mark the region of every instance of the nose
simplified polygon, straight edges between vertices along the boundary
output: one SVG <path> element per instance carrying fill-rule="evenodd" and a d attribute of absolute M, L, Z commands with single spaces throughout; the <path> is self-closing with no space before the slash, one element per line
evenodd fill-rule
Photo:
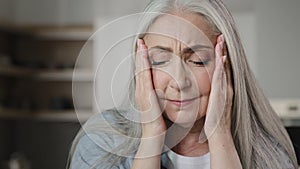
<path fill-rule="evenodd" d="M 174 67 L 175 69 L 171 72 L 170 73 L 172 80 L 170 82 L 170 87 L 179 91 L 186 89 L 191 86 L 191 73 L 187 66 L 185 64 L 181 59 L 178 59 L 177 62 L 176 66 Z"/>

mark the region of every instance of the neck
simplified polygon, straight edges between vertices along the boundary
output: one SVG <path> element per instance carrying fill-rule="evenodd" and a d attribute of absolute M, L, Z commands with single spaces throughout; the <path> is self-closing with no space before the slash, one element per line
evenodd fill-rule
<path fill-rule="evenodd" d="M 206 141 L 203 143 L 199 143 L 199 137 L 201 132 L 204 125 L 204 118 L 196 121 L 192 127 L 192 128 L 187 129 L 189 130 L 183 128 L 179 125 L 173 123 L 172 125 L 176 125 L 176 128 L 178 128 L 174 131 L 183 131 L 188 132 L 184 137 L 184 138 L 180 140 L 178 144 L 177 144 L 171 149 L 176 153 L 185 156 L 195 157 L 196 156 L 201 156 L 209 152 L 208 141 Z"/>

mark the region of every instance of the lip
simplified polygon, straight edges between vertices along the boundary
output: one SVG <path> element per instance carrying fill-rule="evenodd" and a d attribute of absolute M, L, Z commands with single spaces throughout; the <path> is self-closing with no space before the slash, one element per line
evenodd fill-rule
<path fill-rule="evenodd" d="M 176 106 L 181 107 L 189 105 L 193 103 L 193 101 L 194 101 L 200 97 L 195 97 L 190 99 L 178 100 L 166 99 L 167 101 Z"/>

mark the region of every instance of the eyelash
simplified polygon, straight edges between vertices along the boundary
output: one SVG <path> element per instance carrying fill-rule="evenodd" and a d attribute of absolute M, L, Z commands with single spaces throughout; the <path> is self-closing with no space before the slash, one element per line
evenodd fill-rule
<path fill-rule="evenodd" d="M 151 61 L 151 65 L 156 66 L 161 65 L 167 62 L 168 61 L 163 61 L 159 62 Z"/>
<path fill-rule="evenodd" d="M 204 66 L 208 64 L 209 60 L 203 61 L 196 61 L 191 60 L 187 61 L 190 62 L 198 66 Z"/>
<path fill-rule="evenodd" d="M 203 60 L 201 59 L 202 60 L 197 59 L 198 57 L 197 55 L 197 58 L 194 58 L 192 55 L 191 58 L 188 59 L 187 62 L 192 63 L 192 66 L 203 67 L 207 65 L 208 65 L 208 64 L 210 60 L 210 59 Z M 171 58 L 167 57 L 165 58 L 170 58 L 168 59 L 158 59 L 158 61 L 154 61 L 156 60 L 152 58 L 157 55 L 150 55 L 149 53 L 149 60 L 151 65 L 154 66 L 161 66 L 169 62 L 170 61 L 169 59 Z M 161 53 L 160 53 L 158 54 L 163 54 Z M 167 54 L 166 56 L 168 56 Z"/>
<path fill-rule="evenodd" d="M 209 60 L 203 61 L 195 61 L 189 60 L 188 62 L 195 64 L 195 65 L 200 67 L 204 66 L 208 64 Z M 153 61 L 152 60 L 151 65 L 156 66 L 158 66 L 166 63 L 168 61 L 164 61 L 158 62 Z"/>

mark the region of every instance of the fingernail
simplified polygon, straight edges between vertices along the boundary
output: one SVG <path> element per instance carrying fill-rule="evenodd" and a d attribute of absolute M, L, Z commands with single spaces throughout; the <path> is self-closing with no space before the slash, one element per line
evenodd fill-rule
<path fill-rule="evenodd" d="M 137 39 L 137 46 L 139 49 L 140 45 L 140 39 Z"/>
<path fill-rule="evenodd" d="M 140 48 L 142 44 L 142 40 L 140 39 L 138 39 L 137 42 L 137 46 Z"/>
<path fill-rule="evenodd" d="M 221 50 L 223 54 L 224 42 L 223 40 L 220 44 Z"/>
<path fill-rule="evenodd" d="M 221 36 L 221 44 L 222 50 L 225 42 L 225 41 L 223 33 Z"/>
<path fill-rule="evenodd" d="M 220 34 L 217 39 L 217 43 L 221 43 L 224 39 L 223 34 Z"/>
<path fill-rule="evenodd" d="M 225 54 L 222 58 L 223 65 L 225 63 L 227 56 Z"/>
<path fill-rule="evenodd" d="M 221 41 L 221 36 L 220 34 L 217 38 L 217 43 L 220 43 Z"/>

